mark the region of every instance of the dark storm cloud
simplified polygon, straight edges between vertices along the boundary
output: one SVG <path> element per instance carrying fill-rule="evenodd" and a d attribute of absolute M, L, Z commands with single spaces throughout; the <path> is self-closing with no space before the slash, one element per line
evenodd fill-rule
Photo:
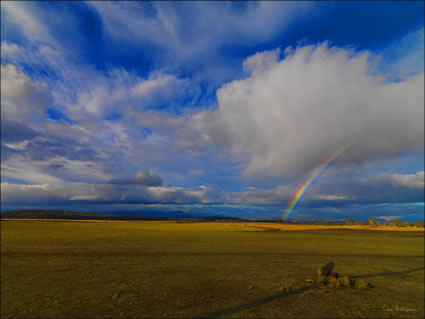
<path fill-rule="evenodd" d="M 66 158 L 70 160 L 78 160 L 82 161 L 91 160 L 96 160 L 98 157 L 96 151 L 88 145 L 82 144 L 75 140 L 62 138 L 56 138 L 53 136 L 44 136 L 44 138 L 31 141 L 31 143 L 29 143 L 25 153 L 28 158 L 39 160 L 46 160 L 53 157 L 58 156 Z"/>
<path fill-rule="evenodd" d="M 39 134 L 33 129 L 27 125 L 18 121 L 4 119 L 1 122 L 1 141 L 5 143 L 18 143 L 27 140 L 31 140 Z"/>

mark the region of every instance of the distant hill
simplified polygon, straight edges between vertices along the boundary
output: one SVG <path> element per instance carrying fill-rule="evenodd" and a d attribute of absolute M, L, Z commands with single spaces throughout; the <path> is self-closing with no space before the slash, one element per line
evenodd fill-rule
<path fill-rule="evenodd" d="M 0 212 L 0 218 L 33 219 L 67 219 L 90 220 L 177 220 L 181 222 L 218 221 L 242 221 L 240 218 L 218 216 L 196 217 L 197 216 L 171 217 L 144 216 L 136 215 L 129 215 L 109 214 L 85 212 L 77 212 L 62 210 L 16 210 L 12 211 Z"/>

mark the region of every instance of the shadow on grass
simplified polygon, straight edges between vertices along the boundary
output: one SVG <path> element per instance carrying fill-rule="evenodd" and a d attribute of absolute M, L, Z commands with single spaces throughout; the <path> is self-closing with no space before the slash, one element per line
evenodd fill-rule
<path fill-rule="evenodd" d="M 194 317 L 197 318 L 212 318 L 224 316 L 233 314 L 253 308 L 260 306 L 286 296 L 290 296 L 299 294 L 313 289 L 317 289 L 317 286 L 312 286 L 310 287 L 304 287 L 290 291 L 286 291 L 280 292 L 270 296 L 255 300 L 249 303 L 234 306 L 221 310 L 214 312 L 207 313 Z M 425 267 L 419 267 L 413 269 L 397 272 L 393 272 L 389 271 L 385 272 L 371 274 L 356 276 L 352 276 L 353 279 L 367 278 L 371 277 L 380 276 L 397 276 L 406 274 L 418 271 L 425 269 Z"/>
<path fill-rule="evenodd" d="M 313 289 L 315 287 L 304 287 L 299 289 L 290 291 L 286 291 L 275 294 L 270 296 L 255 300 L 249 303 L 235 306 L 224 309 L 219 311 L 207 313 L 194 317 L 196 318 L 213 318 L 222 316 L 229 315 L 250 309 L 256 307 L 260 306 L 282 297 L 294 295 Z"/>
<path fill-rule="evenodd" d="M 416 268 L 408 270 L 396 272 L 391 271 L 387 271 L 379 273 L 369 274 L 356 276 L 352 276 L 353 279 L 365 278 L 381 276 L 396 276 L 403 275 L 418 271 L 423 270 L 425 269 L 425 267 L 419 267 L 417 268 Z"/>

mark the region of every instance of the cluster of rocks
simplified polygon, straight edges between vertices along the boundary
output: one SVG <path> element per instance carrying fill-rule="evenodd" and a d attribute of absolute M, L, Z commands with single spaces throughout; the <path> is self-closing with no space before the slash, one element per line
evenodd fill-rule
<path fill-rule="evenodd" d="M 361 290 L 367 290 L 373 287 L 370 283 L 362 279 L 355 279 L 347 276 L 343 276 L 337 273 L 332 271 L 336 265 L 332 262 L 329 263 L 319 268 L 317 272 L 318 279 L 316 281 L 310 279 L 305 281 L 307 286 L 324 286 L 328 288 L 336 288 L 349 287 Z"/>
<path fill-rule="evenodd" d="M 371 283 L 367 281 L 362 279 L 358 279 L 342 275 L 332 271 L 336 265 L 332 262 L 329 263 L 319 268 L 317 272 L 317 279 L 308 279 L 303 283 L 295 280 L 289 283 L 285 283 L 280 287 L 281 291 L 289 294 L 294 293 L 301 293 L 302 295 L 311 293 L 315 293 L 313 289 L 319 289 L 323 293 L 329 292 L 329 289 L 346 288 L 352 288 L 360 290 L 368 290 L 374 287 Z M 252 289 L 251 287 L 248 289 Z"/>

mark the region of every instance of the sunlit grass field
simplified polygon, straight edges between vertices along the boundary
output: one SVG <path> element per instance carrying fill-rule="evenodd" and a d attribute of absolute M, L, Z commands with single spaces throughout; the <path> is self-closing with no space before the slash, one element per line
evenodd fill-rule
<path fill-rule="evenodd" d="M 129 222 L 1 221 L 1 318 L 72 318 L 213 317 L 340 318 L 344 317 L 407 318 L 424 318 L 424 231 L 374 231 L 370 229 L 317 229 L 288 230 L 264 224 L 223 223 Z M 305 279 L 314 278 L 317 268 L 330 261 L 334 262 L 338 273 L 368 280 L 375 287 L 367 291 L 349 288 L 329 289 L 303 289 Z M 282 292 L 282 287 L 295 287 L 290 293 Z"/>

